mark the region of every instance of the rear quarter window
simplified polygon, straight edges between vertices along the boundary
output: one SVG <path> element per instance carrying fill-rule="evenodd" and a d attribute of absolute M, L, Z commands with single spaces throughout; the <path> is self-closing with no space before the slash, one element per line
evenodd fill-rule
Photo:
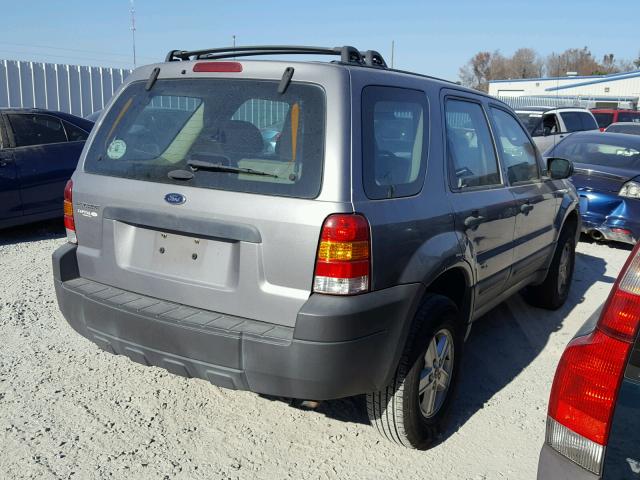
<path fill-rule="evenodd" d="M 197 187 L 271 195 L 313 198 L 320 192 L 324 154 L 325 128 L 325 96 L 321 86 L 292 82 L 284 94 L 278 94 L 278 81 L 207 79 L 177 80 L 157 80 L 151 91 L 145 91 L 144 82 L 131 83 L 120 96 L 106 115 L 87 153 L 84 168 L 86 172 L 163 183 L 173 183 Z M 237 172 L 192 169 L 194 161 L 243 171 Z M 192 180 L 175 180 L 169 173 L 180 169 L 194 174 Z"/>
<path fill-rule="evenodd" d="M 424 178 L 428 148 L 428 128 L 429 122 L 427 102 L 425 93 L 421 91 L 392 87 L 368 86 L 362 90 L 362 127 L 363 181 L 365 193 L 369 199 L 380 199 L 402 197 L 415 195 L 421 190 Z"/>

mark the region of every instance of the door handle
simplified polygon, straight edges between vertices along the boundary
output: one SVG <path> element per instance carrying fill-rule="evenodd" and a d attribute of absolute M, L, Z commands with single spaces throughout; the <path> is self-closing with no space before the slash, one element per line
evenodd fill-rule
<path fill-rule="evenodd" d="M 533 205 L 529 203 L 525 203 L 520 206 L 520 210 L 523 214 L 527 215 L 528 213 L 534 209 L 534 205 Z"/>
<path fill-rule="evenodd" d="M 485 221 L 485 217 L 483 216 L 477 215 L 473 215 L 466 218 L 465 217 L 464 223 L 465 227 L 470 228 L 476 227 L 477 226 Z"/>

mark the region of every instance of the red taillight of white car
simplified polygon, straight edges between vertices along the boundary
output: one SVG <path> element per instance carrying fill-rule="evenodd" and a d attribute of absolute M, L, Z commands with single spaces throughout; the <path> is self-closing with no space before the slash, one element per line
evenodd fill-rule
<path fill-rule="evenodd" d="M 546 443 L 558 452 L 593 473 L 600 474 L 617 397 L 627 360 L 640 324 L 640 257 L 638 244 L 631 254 L 613 287 L 594 331 L 588 335 L 576 338 L 569 343 L 559 363 L 554 380 L 549 403 L 546 439 Z"/>
<path fill-rule="evenodd" d="M 370 243 L 369 224 L 364 216 L 356 214 L 336 214 L 328 216 L 323 225 L 317 255 L 313 288 L 314 292 L 319 293 L 339 295 L 352 295 L 368 291 L 370 286 Z"/>
<path fill-rule="evenodd" d="M 77 238 L 75 228 L 75 224 L 73 212 L 72 192 L 73 188 L 73 184 L 72 180 L 69 180 L 66 185 L 64 191 L 64 223 L 68 242 L 77 244 Z"/>

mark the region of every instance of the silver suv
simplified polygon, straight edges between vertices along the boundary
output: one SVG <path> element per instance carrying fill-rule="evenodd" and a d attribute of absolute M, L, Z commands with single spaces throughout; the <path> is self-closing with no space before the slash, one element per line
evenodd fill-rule
<path fill-rule="evenodd" d="M 566 299 L 572 277 L 576 236 L 580 230 L 577 195 L 566 178 L 573 168 L 567 160 L 550 159 L 547 166 L 511 109 L 495 99 L 441 80 L 389 69 L 379 53 L 348 48 L 274 47 L 171 51 L 165 63 L 136 69 L 100 116 L 65 193 L 65 221 L 69 242 L 52 256 L 58 305 L 73 329 L 106 350 L 181 375 L 206 379 L 219 386 L 299 399 L 320 400 L 366 394 L 369 417 L 384 436 L 404 446 L 424 449 L 432 443 L 448 412 L 465 339 L 474 320 L 526 286 L 529 300 L 546 308 L 558 308 Z M 263 54 L 322 54 L 339 56 L 336 62 L 247 61 L 244 57 Z"/>

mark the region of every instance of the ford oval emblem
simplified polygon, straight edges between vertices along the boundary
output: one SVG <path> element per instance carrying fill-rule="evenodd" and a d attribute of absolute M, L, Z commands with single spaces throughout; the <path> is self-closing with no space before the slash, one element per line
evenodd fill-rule
<path fill-rule="evenodd" d="M 180 205 L 185 203 L 187 198 L 183 195 L 178 193 L 169 193 L 164 196 L 165 201 L 173 205 Z"/>

